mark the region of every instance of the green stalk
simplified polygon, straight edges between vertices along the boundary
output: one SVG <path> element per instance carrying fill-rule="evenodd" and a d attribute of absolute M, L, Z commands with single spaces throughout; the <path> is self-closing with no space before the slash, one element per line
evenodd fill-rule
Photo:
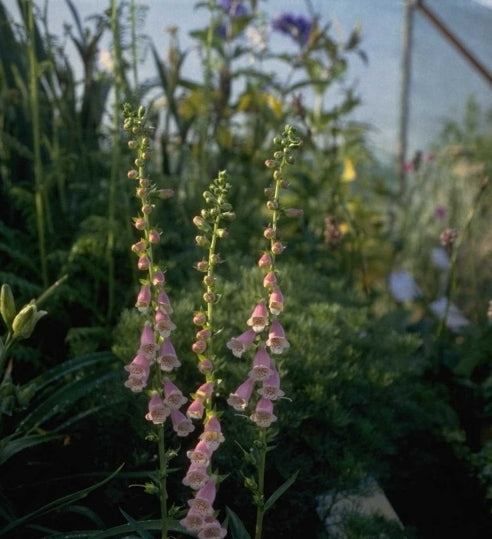
<path fill-rule="evenodd" d="M 36 221 L 38 240 L 38 247 L 40 259 L 40 270 L 42 282 L 44 287 L 48 287 L 48 277 L 46 247 L 45 212 L 44 195 L 45 189 L 41 156 L 41 141 L 39 112 L 38 77 L 38 67 L 36 55 L 35 36 L 35 30 L 32 1 L 26 1 L 25 5 L 27 9 L 29 44 L 28 48 L 29 68 L 29 94 L 32 123 L 34 166 L 35 192 L 35 203 Z"/>
<path fill-rule="evenodd" d="M 158 437 L 159 459 L 160 464 L 159 473 L 160 497 L 161 519 L 161 539 L 167 539 L 168 535 L 168 528 L 167 524 L 168 520 L 167 507 L 167 461 L 165 447 L 164 425 L 160 425 L 158 428 Z"/>
<path fill-rule="evenodd" d="M 260 428 L 259 431 L 260 453 L 259 458 L 258 472 L 257 511 L 255 527 L 255 539 L 261 539 L 262 533 L 264 514 L 264 485 L 266 461 L 266 450 L 267 446 L 266 441 L 266 428 Z"/>

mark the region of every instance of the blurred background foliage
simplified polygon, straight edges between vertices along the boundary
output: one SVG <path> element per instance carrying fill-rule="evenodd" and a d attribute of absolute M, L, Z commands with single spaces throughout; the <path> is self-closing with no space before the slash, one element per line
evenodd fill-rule
<path fill-rule="evenodd" d="M 270 24 L 256 1 L 242 2 L 244 11 L 231 12 L 227 2 L 201 2 L 205 25 L 192 33 L 204 62 L 201 83 L 182 75 L 187 52 L 179 47 L 179 29 L 169 29 L 169 50 L 157 51 L 148 37 L 139 34 L 146 7 L 132 1 L 114 2 L 82 21 L 75 2 L 66 0 L 73 18 L 63 37 L 50 34 L 45 3 L 17 0 L 21 23 L 13 22 L 7 1 L 0 4 L 0 281 L 11 285 L 18 307 L 39 296 L 54 282 L 61 283 L 42 305 L 48 312 L 30 339 L 9 351 L 9 366 L 1 374 L 2 412 L 0 454 L 0 532 L 13 537 L 65 536 L 76 529 L 90 534 L 124 522 L 119 508 L 138 519 L 157 518 L 158 503 L 143 487 L 155 468 L 155 447 L 148 439 L 143 417 L 146 403 L 123 388 L 123 365 L 132 358 L 138 337 L 138 321 L 131 310 L 139 284 L 130 247 L 135 240 L 131 221 L 137 210 L 126 172 L 130 165 L 120 119 L 121 103 L 145 104 L 155 129 L 151 178 L 161 187 L 174 188 L 176 196 L 155 210 L 164 234 L 157 255 L 163 262 L 179 329 L 174 343 L 183 364 L 184 391 L 193 392 L 199 377 L 190 348 L 194 336 L 190 313 L 199 307 L 200 287 L 192 219 L 201 209 L 203 192 L 219 169 L 226 169 L 232 186 L 231 201 L 237 214 L 226 243 L 220 275 L 223 292 L 218 315 L 224 328 L 218 401 L 223 404 L 247 372 L 247 365 L 225 353 L 225 341 L 240 332 L 258 293 L 259 275 L 254 266 L 262 246 L 260 235 L 265 222 L 263 190 L 269 184 L 264 162 L 271 152 L 271 139 L 286 122 L 296 125 L 305 142 L 290 179 L 290 206 L 304 208 L 303 218 L 283 222 L 282 237 L 288 248 L 282 258 L 281 277 L 287 302 L 285 325 L 292 349 L 279 363 L 286 399 L 279 403 L 267 488 L 272 490 L 299 469 L 298 480 L 267 518 L 266 537 L 290 537 L 294 528 L 312 537 L 328 537 L 317 508 L 320 494 L 357 492 L 369 476 L 377 480 L 390 499 L 406 530 L 382 519 L 348 515 L 343 525 L 345 537 L 486 537 L 492 530 L 489 501 L 492 497 L 492 335 L 486 307 L 492 296 L 491 204 L 484 181 L 491 174 L 492 117 L 471 99 L 460 123 L 446 124 L 430 153 L 418 152 L 408 164 L 403 186 L 397 183 L 398 172 L 374 159 L 365 142 L 365 127 L 347 118 L 361 99 L 344 76 L 352 56 L 365 56 L 357 27 L 343 43 L 334 37 L 327 21 L 318 20 L 306 2 L 307 39 L 293 33 L 294 49 L 278 51 L 239 38 L 249 29 L 268 29 Z M 225 407 L 226 443 L 218 455 L 218 468 L 231 471 L 218 494 L 222 510 L 227 504 L 247 522 L 252 518 L 240 474 L 247 464 L 238 446 L 249 447 L 253 434 L 248 423 Z M 451 300 L 465 320 L 458 328 L 441 323 L 431 303 L 440 298 Z M 450 257 L 440 244 L 440 233 L 449 227 L 459 230 L 459 249 Z M 183 506 L 187 496 L 178 470 L 169 476 L 173 500 Z M 155 62 L 155 79 L 139 81 L 138 68 L 145 50 Z M 387 284 L 390 276 L 402 271 L 413 279 L 398 291 Z M 103 36 L 112 38 L 111 56 L 103 68 L 99 57 Z M 79 72 L 63 46 L 63 39 L 73 41 L 83 70 Z M 82 494 L 39 513 L 41 507 L 76 490 Z M 87 489 L 124 464 L 118 476 L 91 492 Z M 172 465 L 179 469 L 185 457 L 178 455 Z M 326 98 L 335 88 L 338 101 Z M 262 62 L 247 63 L 252 54 Z"/>

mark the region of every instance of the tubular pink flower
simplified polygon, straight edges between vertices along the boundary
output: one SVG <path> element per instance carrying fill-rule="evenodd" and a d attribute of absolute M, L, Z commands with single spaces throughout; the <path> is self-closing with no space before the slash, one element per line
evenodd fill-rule
<path fill-rule="evenodd" d="M 215 415 L 212 415 L 204 426 L 204 432 L 199 436 L 200 440 L 204 441 L 211 450 L 214 452 L 225 439 L 221 431 L 221 427 L 219 421 Z"/>
<path fill-rule="evenodd" d="M 210 478 L 207 474 L 207 468 L 203 466 L 191 464 L 182 482 L 184 485 L 188 486 L 194 490 L 198 490 L 204 486 Z"/>
<path fill-rule="evenodd" d="M 157 309 L 163 313 L 169 315 L 173 313 L 173 309 L 171 305 L 170 300 L 168 296 L 165 291 L 161 291 L 158 295 L 157 300 Z"/>
<path fill-rule="evenodd" d="M 173 426 L 173 430 L 176 432 L 179 437 L 184 437 L 186 436 L 195 430 L 195 428 L 190 419 L 178 410 L 172 408 L 171 413 L 171 418 Z"/>
<path fill-rule="evenodd" d="M 284 396 L 285 394 L 280 388 L 280 378 L 278 373 L 276 369 L 272 369 L 270 376 L 264 381 L 262 387 L 257 392 L 263 397 L 270 400 L 275 400 Z"/>
<path fill-rule="evenodd" d="M 137 393 L 141 392 L 145 388 L 147 384 L 147 380 L 141 377 L 133 375 L 130 375 L 127 380 L 124 384 L 125 387 L 129 388 L 132 392 Z"/>
<path fill-rule="evenodd" d="M 214 387 L 214 383 L 211 381 L 203 384 L 197 389 L 196 393 L 196 397 L 202 399 L 206 399 L 211 397 L 213 392 Z"/>
<path fill-rule="evenodd" d="M 192 464 L 199 466 L 208 466 L 213 452 L 211 448 L 201 439 L 197 444 L 194 449 L 187 452 L 187 456 Z"/>
<path fill-rule="evenodd" d="M 277 417 L 273 413 L 273 405 L 272 401 L 262 397 L 258 402 L 256 406 L 255 412 L 250 416 L 251 420 L 256 423 L 260 427 L 266 428 L 270 426 L 272 422 L 276 421 Z"/>
<path fill-rule="evenodd" d="M 151 292 L 149 284 L 145 284 L 141 286 L 141 287 L 137 296 L 135 307 L 142 313 L 147 313 L 151 302 Z"/>
<path fill-rule="evenodd" d="M 192 401 L 190 405 L 189 405 L 186 413 L 189 418 L 194 419 L 200 419 L 203 417 L 204 411 L 204 407 L 203 400 L 199 398 L 196 398 L 196 399 Z"/>
<path fill-rule="evenodd" d="M 177 357 L 175 350 L 170 339 L 166 338 L 161 345 L 159 350 L 157 354 L 156 361 L 159 365 L 162 371 L 166 372 L 170 372 L 174 369 L 179 367 L 181 364 Z"/>
<path fill-rule="evenodd" d="M 160 268 L 158 268 L 153 271 L 152 276 L 152 284 L 155 286 L 163 286 L 166 282 L 164 273 L 163 272 Z"/>
<path fill-rule="evenodd" d="M 269 306 L 270 312 L 274 315 L 279 315 L 283 311 L 284 307 L 284 299 L 282 294 L 279 288 L 275 288 L 270 295 L 269 300 Z"/>
<path fill-rule="evenodd" d="M 277 281 L 275 273 L 273 271 L 269 271 L 265 276 L 263 280 L 263 286 L 269 290 L 272 290 L 276 288 Z"/>
<path fill-rule="evenodd" d="M 264 301 L 260 301 L 255 307 L 250 317 L 247 321 L 247 325 L 252 327 L 253 330 L 257 333 L 261 332 L 265 328 L 268 323 L 268 312 Z"/>
<path fill-rule="evenodd" d="M 188 400 L 184 396 L 179 388 L 170 380 L 166 380 L 164 384 L 164 401 L 167 406 L 171 409 L 178 409 Z"/>
<path fill-rule="evenodd" d="M 272 323 L 270 329 L 268 339 L 265 344 L 270 348 L 270 352 L 274 354 L 280 354 L 291 346 L 290 345 L 285 336 L 285 332 L 280 324 L 276 318 Z"/>
<path fill-rule="evenodd" d="M 221 539 L 226 538 L 227 532 L 216 519 L 210 520 L 209 522 L 206 518 L 206 521 L 201 529 L 198 534 L 198 539 Z"/>
<path fill-rule="evenodd" d="M 141 334 L 140 341 L 140 345 L 139 352 L 145 355 L 150 360 L 154 358 L 157 350 L 158 346 L 155 341 L 155 336 L 150 323 L 146 322 L 143 327 Z"/>
<path fill-rule="evenodd" d="M 231 393 L 227 401 L 228 404 L 238 411 L 244 411 L 248 404 L 252 394 L 254 387 L 255 381 L 249 378 L 238 387 L 234 393 Z"/>
<path fill-rule="evenodd" d="M 123 368 L 132 375 L 140 378 L 147 379 L 149 375 L 150 369 L 150 361 L 146 355 L 140 352 L 135 357 L 131 362 Z"/>
<path fill-rule="evenodd" d="M 164 402 L 157 392 L 154 392 L 151 397 L 149 403 L 148 408 L 148 412 L 145 417 L 147 420 L 151 421 L 155 424 L 163 424 L 170 413 L 170 409 L 166 406 Z"/>
<path fill-rule="evenodd" d="M 160 311 L 162 310 L 157 310 L 155 314 L 155 327 L 156 329 L 162 337 L 166 338 L 176 329 L 176 325 L 172 321 L 167 313 Z"/>
<path fill-rule="evenodd" d="M 250 378 L 255 381 L 264 381 L 270 376 L 271 372 L 271 360 L 264 346 L 262 344 L 258 349 L 253 360 L 253 365 L 252 369 L 249 373 Z"/>
<path fill-rule="evenodd" d="M 256 336 L 256 332 L 252 329 L 250 329 L 240 335 L 229 340 L 226 345 L 228 349 L 230 349 L 235 357 L 241 358 L 243 353 L 247 350 L 254 340 Z"/>
<path fill-rule="evenodd" d="M 180 524 L 189 531 L 195 533 L 200 531 L 204 524 L 204 519 L 202 515 L 196 511 L 190 509 L 184 519 L 180 520 Z"/>
<path fill-rule="evenodd" d="M 213 516 L 213 503 L 215 499 L 216 493 L 216 487 L 215 480 L 210 479 L 205 486 L 199 489 L 194 499 L 188 501 L 188 504 L 193 511 L 198 513 L 205 517 Z"/>

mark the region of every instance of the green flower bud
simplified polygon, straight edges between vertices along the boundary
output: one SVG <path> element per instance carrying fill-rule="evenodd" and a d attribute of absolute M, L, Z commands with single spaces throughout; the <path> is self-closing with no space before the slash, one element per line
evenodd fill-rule
<path fill-rule="evenodd" d="M 1 288 L 0 295 L 0 312 L 3 319 L 8 329 L 10 329 L 16 314 L 15 302 L 10 286 L 7 284 L 3 284 Z"/>
<path fill-rule="evenodd" d="M 29 338 L 40 318 L 47 314 L 47 311 L 38 311 L 35 303 L 30 303 L 22 308 L 15 317 L 12 323 L 12 331 L 13 329 L 15 339 L 25 339 Z"/>

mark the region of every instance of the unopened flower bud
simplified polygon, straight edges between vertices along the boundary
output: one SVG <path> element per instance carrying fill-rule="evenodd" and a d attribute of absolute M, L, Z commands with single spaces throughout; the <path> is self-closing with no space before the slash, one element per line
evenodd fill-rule
<path fill-rule="evenodd" d="M 196 268 L 197 270 L 203 272 L 207 272 L 208 270 L 208 262 L 203 260 L 198 262 L 197 261 Z"/>
<path fill-rule="evenodd" d="M 208 329 L 203 329 L 197 332 L 196 335 L 196 339 L 199 340 L 206 340 L 210 339 L 212 333 L 210 329 L 206 328 Z"/>
<path fill-rule="evenodd" d="M 206 375 L 211 374 L 213 371 L 213 364 L 211 360 L 207 358 L 203 358 L 205 359 L 200 360 L 198 364 L 198 370 L 199 370 L 201 374 Z"/>
<path fill-rule="evenodd" d="M 10 329 L 16 314 L 16 309 L 13 294 L 9 285 L 4 283 L 1 288 L 0 295 L 0 312 L 3 319 L 8 329 Z"/>
<path fill-rule="evenodd" d="M 274 189 L 270 187 L 268 187 L 264 189 L 264 193 L 266 197 L 270 198 L 274 196 Z"/>
<path fill-rule="evenodd" d="M 216 294 L 212 292 L 206 292 L 203 294 L 203 298 L 206 303 L 213 303 L 216 299 Z"/>
<path fill-rule="evenodd" d="M 146 243 L 144 240 L 140 240 L 131 246 L 131 251 L 138 255 L 139 255 L 145 252 L 146 248 Z"/>
<path fill-rule="evenodd" d="M 235 212 L 229 211 L 231 212 L 226 212 L 222 213 L 222 216 L 223 218 L 228 220 L 231 221 L 235 220 L 236 216 Z"/>
<path fill-rule="evenodd" d="M 228 212 L 232 210 L 232 206 L 230 203 L 226 202 L 225 202 L 220 205 L 220 209 L 224 212 Z"/>
<path fill-rule="evenodd" d="M 204 340 L 197 340 L 197 341 L 193 343 L 192 348 L 193 352 L 196 354 L 203 354 L 208 346 Z"/>
<path fill-rule="evenodd" d="M 30 303 L 22 308 L 13 320 L 12 325 L 13 335 L 15 339 L 26 339 L 30 336 L 40 318 L 47 314 L 47 311 L 38 311 L 35 303 Z"/>
<path fill-rule="evenodd" d="M 272 262 L 271 257 L 266 253 L 264 253 L 260 258 L 258 261 L 258 266 L 261 268 L 268 268 L 271 266 Z"/>
<path fill-rule="evenodd" d="M 268 200 L 266 204 L 267 208 L 272 211 L 277 210 L 278 208 L 278 202 L 275 200 Z"/>
<path fill-rule="evenodd" d="M 211 275 L 206 275 L 203 279 L 203 283 L 208 287 L 213 287 L 215 283 L 215 278 Z"/>
<path fill-rule="evenodd" d="M 274 229 L 272 227 L 268 227 L 264 230 L 263 234 L 265 238 L 270 240 L 275 238 L 276 237 L 276 233 Z"/>
<path fill-rule="evenodd" d="M 211 264 L 217 265 L 216 264 L 220 263 L 221 259 L 220 260 L 220 255 L 216 253 L 215 253 L 210 256 L 210 260 Z"/>
<path fill-rule="evenodd" d="M 145 229 L 145 220 L 142 218 L 134 218 L 134 225 L 136 229 L 141 231 Z"/>
<path fill-rule="evenodd" d="M 160 239 L 161 239 L 160 235 L 158 231 L 153 229 L 154 230 L 150 230 L 149 233 L 148 238 L 150 243 L 155 244 L 156 244 L 160 243 Z"/>
<path fill-rule="evenodd" d="M 284 247 L 282 243 L 280 242 L 274 242 L 271 248 L 273 254 L 277 255 L 281 254 L 284 250 Z"/>
<path fill-rule="evenodd" d="M 279 150 L 279 151 L 274 152 L 274 157 L 277 161 L 278 160 L 282 159 L 283 155 L 283 152 Z"/>
<path fill-rule="evenodd" d="M 278 162 L 276 160 L 272 159 L 267 159 L 265 162 L 265 166 L 268 168 L 275 168 L 278 164 Z"/>
<path fill-rule="evenodd" d="M 151 183 L 149 179 L 147 178 L 141 178 L 139 181 L 139 185 L 142 187 L 150 187 Z"/>
<path fill-rule="evenodd" d="M 128 141 L 128 145 L 129 149 L 134 150 L 137 148 L 137 142 L 133 139 L 132 139 Z"/>
<path fill-rule="evenodd" d="M 225 238 L 228 236 L 228 232 L 226 229 L 222 228 L 218 228 L 216 231 L 217 237 L 220 238 Z"/>
<path fill-rule="evenodd" d="M 196 244 L 200 247 L 207 248 L 210 246 L 210 242 L 206 236 L 201 235 L 197 235 L 195 238 L 195 240 Z"/>
<path fill-rule="evenodd" d="M 192 219 L 194 224 L 200 231 L 205 232 L 209 232 L 211 228 L 209 223 L 201 216 L 196 216 Z"/>
<path fill-rule="evenodd" d="M 147 215 L 151 214 L 153 210 L 153 208 L 151 204 L 144 204 L 142 207 L 142 213 L 146 214 Z"/>
<path fill-rule="evenodd" d="M 207 317 L 205 313 L 200 311 L 198 312 L 196 312 L 193 317 L 193 323 L 198 326 L 203 326 L 206 322 L 207 321 Z"/>
<path fill-rule="evenodd" d="M 144 187 L 140 187 L 136 189 L 136 195 L 137 197 L 142 199 L 146 197 L 148 194 L 148 189 Z"/>
<path fill-rule="evenodd" d="M 137 179 L 138 177 L 138 172 L 136 170 L 132 169 L 128 171 L 127 174 L 128 179 Z"/>

